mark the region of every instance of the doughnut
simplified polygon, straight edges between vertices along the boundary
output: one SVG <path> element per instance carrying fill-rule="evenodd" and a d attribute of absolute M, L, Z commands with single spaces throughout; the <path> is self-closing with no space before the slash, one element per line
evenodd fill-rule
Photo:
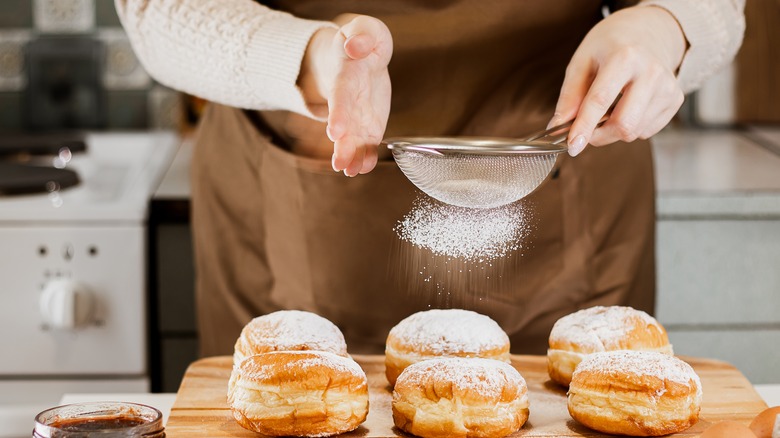
<path fill-rule="evenodd" d="M 749 427 L 757 438 L 780 438 L 780 406 L 776 406 L 768 408 L 760 413 L 754 418 Z"/>
<path fill-rule="evenodd" d="M 502 437 L 519 430 L 528 419 L 529 407 L 526 382 L 517 370 L 507 363 L 491 359 L 473 358 L 438 358 L 415 363 L 404 369 L 397 379 L 393 392 L 392 408 L 394 424 L 400 429 L 423 438 L 454 437 Z"/>
<path fill-rule="evenodd" d="M 351 359 L 326 352 L 314 351 L 281 351 L 265 353 L 248 357 L 233 369 L 228 386 L 228 403 L 235 419 L 245 429 L 273 436 L 301 436 L 305 437 L 328 436 L 355 430 L 367 417 L 369 400 L 366 375 L 359 365 Z"/>
<path fill-rule="evenodd" d="M 594 353 L 584 358 L 574 372 L 568 392 L 568 410 L 573 418 L 587 427 L 603 433 L 636 436 L 657 436 L 681 432 L 697 422 L 702 400 L 702 390 L 699 377 L 688 364 L 671 355 L 649 351 L 632 351 L 624 350 Z"/>
<path fill-rule="evenodd" d="M 234 357 L 234 365 L 239 365 L 247 356 L 274 351 L 305 351 L 310 350 L 330 352 L 341 356 L 348 357 L 346 344 L 343 334 L 332 322 L 311 312 L 292 310 L 275 312 L 255 318 L 245 326 L 235 344 Z"/>
<path fill-rule="evenodd" d="M 654 351 L 671 355 L 673 351 L 665 329 L 652 317 L 646 313 L 629 307 L 615 306 L 609 307 L 597 306 L 571 313 L 555 322 L 549 337 L 548 362 L 548 372 L 551 379 L 564 386 L 568 386 L 576 366 L 586 355 L 596 352 L 618 350 L 631 350 Z"/>
<path fill-rule="evenodd" d="M 406 367 L 423 360 L 439 357 L 479 357 L 500 360 L 506 362 L 510 361 L 509 350 L 510 346 L 507 334 L 490 318 L 475 312 L 457 309 L 440 310 L 436 309 L 415 313 L 404 319 L 391 329 L 387 338 L 385 355 L 386 377 L 393 386 L 398 376 Z"/>

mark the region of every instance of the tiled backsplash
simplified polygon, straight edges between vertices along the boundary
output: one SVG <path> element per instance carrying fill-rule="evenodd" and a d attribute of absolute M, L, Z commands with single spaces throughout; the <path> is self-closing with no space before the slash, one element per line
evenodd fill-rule
<path fill-rule="evenodd" d="M 180 94 L 157 83 L 150 78 L 134 54 L 116 13 L 113 0 L 0 0 L 0 132 L 23 129 L 22 107 L 27 84 L 27 74 L 25 62 L 25 45 L 31 41 L 53 35 L 78 35 L 96 38 L 104 44 L 105 52 L 102 79 L 107 114 L 106 129 L 178 128 L 181 123 L 182 105 Z"/>

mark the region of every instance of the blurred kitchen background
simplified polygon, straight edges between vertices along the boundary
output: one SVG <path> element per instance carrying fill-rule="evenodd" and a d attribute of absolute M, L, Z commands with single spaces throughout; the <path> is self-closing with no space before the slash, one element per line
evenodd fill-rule
<path fill-rule="evenodd" d="M 53 405 L 64 392 L 176 392 L 186 366 L 197 358 L 197 333 L 194 316 L 192 259 L 189 225 L 188 136 L 204 103 L 160 85 L 150 78 L 134 55 L 114 9 L 113 0 L 0 0 L 0 332 L 0 425 L 22 408 L 34 413 Z M 780 1 L 748 0 L 746 40 L 735 63 L 688 99 L 673 124 L 657 137 L 655 146 L 658 193 L 658 318 L 668 329 L 677 354 L 720 358 L 738 366 L 753 383 L 780 383 L 780 82 Z"/>

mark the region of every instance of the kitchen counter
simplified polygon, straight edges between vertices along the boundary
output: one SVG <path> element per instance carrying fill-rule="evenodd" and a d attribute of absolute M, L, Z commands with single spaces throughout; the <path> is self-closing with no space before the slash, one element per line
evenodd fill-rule
<path fill-rule="evenodd" d="M 670 218 L 677 219 L 712 218 L 755 218 L 780 217 L 780 131 L 751 129 L 744 130 L 664 130 L 653 138 L 657 192 L 657 214 L 660 219 Z M 772 147 L 774 139 L 777 147 Z"/>
<path fill-rule="evenodd" d="M 761 385 L 754 385 L 755 389 L 764 400 L 770 407 L 775 406 L 780 406 L 780 384 L 765 384 Z"/>

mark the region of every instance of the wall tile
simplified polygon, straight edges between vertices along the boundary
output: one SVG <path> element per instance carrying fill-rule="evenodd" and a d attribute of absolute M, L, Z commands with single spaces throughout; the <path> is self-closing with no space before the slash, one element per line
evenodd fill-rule
<path fill-rule="evenodd" d="M 95 5 L 96 25 L 99 27 L 121 27 L 121 23 L 116 12 L 114 4 L 114 0 L 95 0 Z"/>
<path fill-rule="evenodd" d="M 158 85 L 151 89 L 149 93 L 149 126 L 154 128 L 165 129 L 178 129 L 182 126 L 184 111 L 182 97 L 180 93 L 164 86 Z"/>
<path fill-rule="evenodd" d="M 42 33 L 76 33 L 91 32 L 95 26 L 95 9 L 94 0 L 33 0 L 33 21 L 36 30 Z"/>
<path fill-rule="evenodd" d="M 31 0 L 0 0 L 0 6 L 2 9 L 2 13 L 0 13 L 0 28 L 13 28 L 28 27 L 32 26 L 32 5 Z"/>
<path fill-rule="evenodd" d="M 16 30 L 0 30 L 0 91 L 20 91 L 26 86 L 25 63 L 24 46 L 30 39 L 30 32 L 26 30 L 14 29 Z"/>
<path fill-rule="evenodd" d="M 107 129 L 113 129 L 123 130 L 142 129 L 147 128 L 147 93 L 144 91 L 106 91 L 108 114 L 108 118 Z"/>
<path fill-rule="evenodd" d="M 103 86 L 109 90 L 138 90 L 148 88 L 152 83 L 151 79 L 138 60 L 125 33 L 122 29 L 101 29 L 97 34 L 98 38 L 105 46 L 105 64 L 103 74 Z"/>

